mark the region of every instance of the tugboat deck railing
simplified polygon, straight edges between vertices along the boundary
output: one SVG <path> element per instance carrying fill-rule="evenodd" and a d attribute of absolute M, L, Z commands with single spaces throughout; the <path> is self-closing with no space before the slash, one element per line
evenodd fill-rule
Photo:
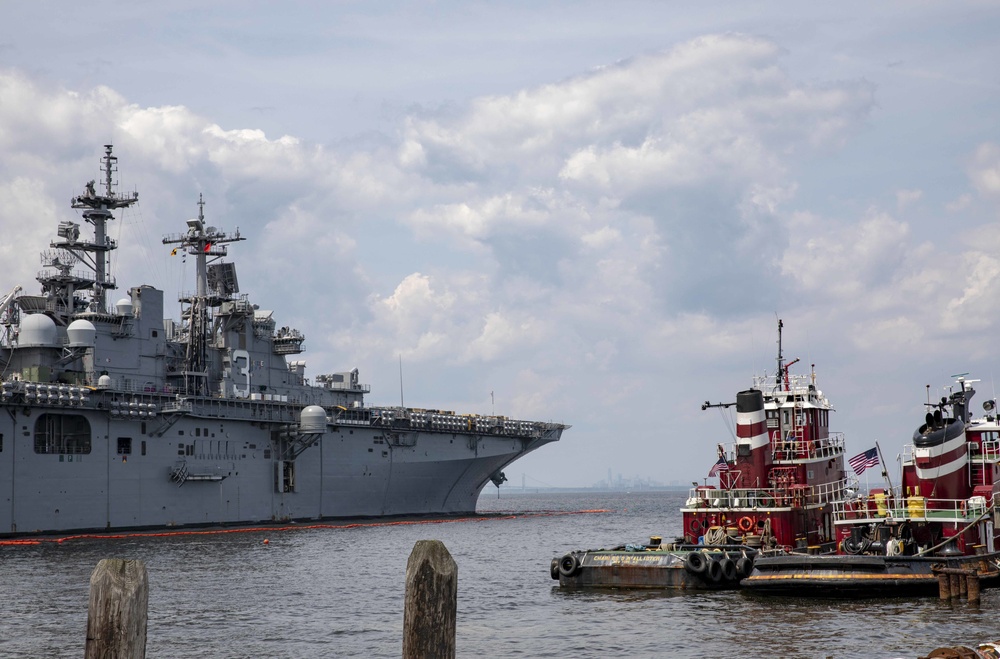
<path fill-rule="evenodd" d="M 845 451 L 845 441 L 843 432 L 835 432 L 824 438 L 816 440 L 803 439 L 793 436 L 785 440 L 772 441 L 772 459 L 778 463 L 792 463 L 803 460 L 827 459 L 843 455 Z"/>
<path fill-rule="evenodd" d="M 970 444 L 970 458 L 977 462 L 996 462 L 1000 461 L 1000 441 L 994 440 L 981 440 L 981 446 L 974 444 Z"/>
<path fill-rule="evenodd" d="M 968 499 L 935 499 L 916 496 L 902 497 L 895 494 L 879 494 L 834 502 L 833 523 L 838 524 L 876 523 L 914 521 L 927 522 L 955 522 L 959 523 L 972 521 L 994 508 L 995 500 L 980 496 L 975 496 Z"/>
<path fill-rule="evenodd" d="M 782 402 L 789 400 L 794 400 L 800 402 L 810 402 L 819 406 L 827 403 L 813 385 L 813 379 L 811 375 L 799 374 L 788 374 L 787 382 L 773 375 L 754 375 L 752 388 L 760 390 L 767 396 Z"/>
<path fill-rule="evenodd" d="M 843 499 L 845 487 L 842 481 L 833 482 L 809 486 L 805 485 L 796 485 L 789 487 L 712 489 L 696 488 L 690 490 L 685 509 L 744 509 L 806 507 L 822 505 L 835 502 Z"/>

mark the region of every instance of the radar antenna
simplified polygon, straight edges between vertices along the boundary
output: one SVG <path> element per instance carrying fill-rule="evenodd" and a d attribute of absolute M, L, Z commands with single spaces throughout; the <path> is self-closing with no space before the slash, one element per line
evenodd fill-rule
<path fill-rule="evenodd" d="M 207 350 L 211 325 L 208 308 L 218 306 L 223 300 L 219 294 L 210 294 L 208 279 L 208 262 L 228 255 L 226 244 L 243 240 L 238 230 L 231 236 L 213 226 L 205 226 L 203 195 L 199 194 L 199 217 L 187 221 L 188 232 L 165 237 L 162 244 L 177 244 L 172 253 L 182 250 L 195 257 L 196 267 L 197 290 L 195 296 L 182 296 L 179 301 L 190 305 L 186 315 L 188 323 L 188 336 L 184 370 L 185 386 L 188 393 L 205 395 L 208 388 L 208 373 Z"/>

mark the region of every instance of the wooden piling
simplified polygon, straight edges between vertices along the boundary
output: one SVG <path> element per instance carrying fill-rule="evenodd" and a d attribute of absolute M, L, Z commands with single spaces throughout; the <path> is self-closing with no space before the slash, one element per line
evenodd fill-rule
<path fill-rule="evenodd" d="M 454 659 L 456 651 L 457 583 L 457 565 L 442 542 L 435 540 L 422 540 L 416 542 L 407 563 L 404 608 L 403 648 L 402 659 L 424 659 L 431 658 Z"/>
<path fill-rule="evenodd" d="M 943 600 L 966 598 L 972 603 L 978 604 L 980 600 L 980 587 L 979 574 L 975 568 L 948 568 L 942 565 L 933 565 L 932 572 L 937 575 L 939 586 L 939 598 Z"/>
<path fill-rule="evenodd" d="M 93 570 L 90 581 L 90 592 L 85 653 L 85 659 L 145 659 L 148 605 L 148 580 L 146 568 L 142 561 L 121 559 L 102 559 Z"/>
<path fill-rule="evenodd" d="M 939 586 L 939 599 L 944 600 L 951 600 L 950 575 L 940 572 L 937 575 Z"/>
<path fill-rule="evenodd" d="M 967 596 L 970 604 L 979 604 L 980 600 L 980 589 L 979 576 L 976 574 L 971 574 L 967 576 Z"/>

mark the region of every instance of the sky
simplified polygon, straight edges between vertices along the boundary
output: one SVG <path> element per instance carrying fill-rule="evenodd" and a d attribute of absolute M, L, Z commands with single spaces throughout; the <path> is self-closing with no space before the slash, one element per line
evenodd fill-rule
<path fill-rule="evenodd" d="M 68 201 L 98 175 L 104 144 L 114 143 L 121 192 L 138 191 L 140 201 L 110 228 L 120 247 L 112 260 L 120 291 L 145 283 L 167 291 L 167 313 L 179 320 L 178 293 L 193 290 L 193 265 L 171 256 L 161 237 L 183 231 L 203 194 L 208 223 L 248 238 L 230 247 L 242 293 L 306 336 L 306 377 L 358 368 L 370 402 L 569 423 L 561 441 L 542 448 L 505 469 L 512 487 L 589 486 L 612 475 L 671 483 L 701 482 L 716 459 L 716 444 L 733 442 L 733 416 L 701 407 L 701 402 L 730 402 L 760 374 L 774 373 L 778 318 L 793 374 L 815 370 L 819 387 L 835 405 L 830 429 L 844 433 L 849 456 L 878 444 L 892 466 L 924 416 L 926 400 L 947 394 L 958 373 L 978 381 L 974 407 L 995 396 L 1000 315 L 1000 257 L 994 247 L 1000 222 L 1000 3 L 975 1 L 843 2 L 433 2 L 19 2 L 0 0 L 0 256 L 5 266 L 0 288 L 38 292 L 39 257 L 61 221 L 80 221 Z"/>

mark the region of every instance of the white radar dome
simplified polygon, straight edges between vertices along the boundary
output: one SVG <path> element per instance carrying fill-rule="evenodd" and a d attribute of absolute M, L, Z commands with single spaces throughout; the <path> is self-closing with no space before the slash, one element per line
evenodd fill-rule
<path fill-rule="evenodd" d="M 100 376 L 98 380 L 98 388 L 103 389 L 107 389 L 111 387 L 112 381 L 111 377 L 105 374 Z"/>
<path fill-rule="evenodd" d="M 300 432 L 307 433 L 323 433 L 326 429 L 327 418 L 325 410 L 321 406 L 311 405 L 303 409 L 300 414 Z"/>
<path fill-rule="evenodd" d="M 70 347 L 91 347 L 95 345 L 96 341 L 96 328 L 90 321 L 83 319 L 79 319 L 72 322 L 67 328 L 67 334 Z"/>
<path fill-rule="evenodd" d="M 19 346 L 24 347 L 34 346 L 39 347 L 54 347 L 58 346 L 56 325 L 52 319 L 43 314 L 29 314 L 21 320 L 18 342 Z"/>
<path fill-rule="evenodd" d="M 127 316 L 132 315 L 133 309 L 132 301 L 127 298 L 123 298 L 118 300 L 115 305 L 117 314 L 121 316 Z"/>

